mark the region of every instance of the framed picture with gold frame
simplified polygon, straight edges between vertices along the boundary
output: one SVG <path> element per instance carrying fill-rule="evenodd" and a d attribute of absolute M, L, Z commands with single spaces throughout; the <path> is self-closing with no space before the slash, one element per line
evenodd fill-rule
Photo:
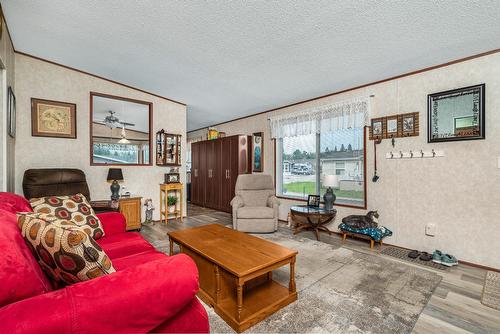
<path fill-rule="evenodd" d="M 76 127 L 76 104 L 71 103 L 32 98 L 31 103 L 32 132 L 32 136 L 45 137 L 68 138 L 75 139 L 77 138 Z"/>

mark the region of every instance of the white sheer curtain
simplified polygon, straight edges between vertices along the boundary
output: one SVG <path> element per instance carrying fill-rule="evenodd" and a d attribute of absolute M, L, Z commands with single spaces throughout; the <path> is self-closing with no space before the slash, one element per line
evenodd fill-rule
<path fill-rule="evenodd" d="M 281 115 L 270 117 L 271 138 L 280 138 L 304 135 L 315 133 L 328 132 L 334 131 L 340 129 L 344 129 L 362 127 L 367 124 L 367 120 L 369 112 L 369 97 L 364 97 L 311 108 L 292 113 L 285 113 Z"/>

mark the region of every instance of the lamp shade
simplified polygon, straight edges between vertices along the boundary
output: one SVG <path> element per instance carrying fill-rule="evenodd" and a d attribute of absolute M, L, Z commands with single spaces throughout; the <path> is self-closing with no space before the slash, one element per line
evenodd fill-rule
<path fill-rule="evenodd" d="M 109 168 L 107 178 L 108 181 L 112 181 L 116 180 L 117 181 L 121 181 L 123 180 L 123 176 L 121 168 Z"/>
<path fill-rule="evenodd" d="M 325 175 L 323 182 L 323 186 L 327 187 L 331 187 L 335 188 L 339 187 L 340 183 L 339 178 L 337 175 Z"/>

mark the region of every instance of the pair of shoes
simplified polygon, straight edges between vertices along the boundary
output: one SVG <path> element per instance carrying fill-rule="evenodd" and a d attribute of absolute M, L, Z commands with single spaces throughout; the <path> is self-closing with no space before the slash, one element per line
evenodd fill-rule
<path fill-rule="evenodd" d="M 458 265 L 458 263 L 457 259 L 453 256 L 448 254 L 444 254 L 440 251 L 439 250 L 435 250 L 432 257 L 432 261 L 435 263 L 441 264 L 450 267 L 457 265 Z"/>
<path fill-rule="evenodd" d="M 418 258 L 423 261 L 430 261 L 432 258 L 432 256 L 428 253 L 424 251 L 425 252 L 421 252 L 417 250 L 412 250 L 412 251 L 408 253 L 408 257 L 413 259 L 417 259 Z"/>

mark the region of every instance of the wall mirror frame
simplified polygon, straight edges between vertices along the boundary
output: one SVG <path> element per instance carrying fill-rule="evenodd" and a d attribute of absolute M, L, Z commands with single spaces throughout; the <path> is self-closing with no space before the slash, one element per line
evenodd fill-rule
<path fill-rule="evenodd" d="M 118 96 L 94 92 L 90 92 L 90 160 L 90 166 L 149 166 L 153 165 L 152 146 L 153 103 L 145 101 Z"/>

